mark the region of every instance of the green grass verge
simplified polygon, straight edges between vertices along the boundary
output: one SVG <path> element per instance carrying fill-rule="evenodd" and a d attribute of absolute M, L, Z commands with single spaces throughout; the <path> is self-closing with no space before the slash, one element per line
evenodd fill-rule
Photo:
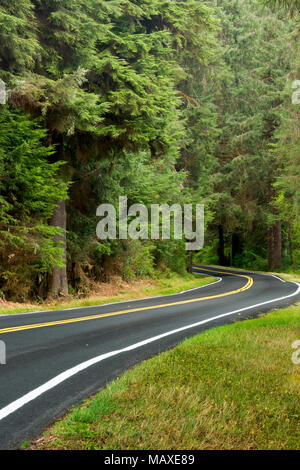
<path fill-rule="evenodd" d="M 300 366 L 292 363 L 292 343 L 300 338 L 300 305 L 262 316 L 257 319 L 240 322 L 210 330 L 184 342 L 173 350 L 162 354 L 133 368 L 100 392 L 94 397 L 86 401 L 53 426 L 35 443 L 30 444 L 32 449 L 93 449 L 122 450 L 145 449 L 150 450 L 171 449 L 300 449 Z"/>
<path fill-rule="evenodd" d="M 217 278 L 209 277 L 199 274 L 187 274 L 184 276 L 173 274 L 167 278 L 160 278 L 153 280 L 147 280 L 153 284 L 149 287 L 142 286 L 136 291 L 131 289 L 121 288 L 119 294 L 109 297 L 100 297 L 94 296 L 81 299 L 74 299 L 62 302 L 60 301 L 42 304 L 30 305 L 30 307 L 26 307 L 21 304 L 17 307 L 0 307 L 0 315 L 9 314 L 25 313 L 35 311 L 60 310 L 74 308 L 86 307 L 111 303 L 133 300 L 146 297 L 165 295 L 169 295 L 197 287 L 200 287 L 216 281 Z"/>
<path fill-rule="evenodd" d="M 297 271 L 293 273 L 271 273 L 277 275 L 282 279 L 288 282 L 295 282 L 300 283 L 300 272 L 298 271 Z"/>

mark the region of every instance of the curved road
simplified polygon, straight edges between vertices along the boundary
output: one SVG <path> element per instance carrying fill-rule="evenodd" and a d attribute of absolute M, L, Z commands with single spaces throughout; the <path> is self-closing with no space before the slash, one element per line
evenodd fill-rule
<path fill-rule="evenodd" d="M 197 334 L 207 329 L 242 319 L 251 318 L 260 313 L 295 303 L 300 297 L 300 285 L 283 281 L 273 276 L 205 266 L 195 266 L 194 271 L 218 277 L 218 281 L 201 288 L 173 295 L 107 305 L 76 309 L 4 316 L 0 317 L 0 340 L 5 342 L 7 351 L 6 365 L 0 365 L 0 449 L 16 449 L 25 441 L 37 437 L 45 427 L 61 416 L 74 405 L 93 394 L 131 366 L 172 347 L 187 337 Z"/>

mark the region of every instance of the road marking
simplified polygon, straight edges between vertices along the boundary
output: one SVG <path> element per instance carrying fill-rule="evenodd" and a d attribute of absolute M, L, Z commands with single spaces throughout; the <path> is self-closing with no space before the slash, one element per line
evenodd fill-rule
<path fill-rule="evenodd" d="M 180 292 L 181 295 L 187 293 L 194 291 L 199 290 L 203 288 L 217 284 L 223 280 L 223 279 L 221 276 L 218 280 L 211 283 L 194 288 L 190 289 Z M 173 295 L 179 295 L 177 294 L 170 294 Z M 196 268 L 195 268 L 193 269 L 198 269 Z M 169 298 L 169 295 L 168 296 Z"/>
<path fill-rule="evenodd" d="M 81 322 L 94 320 L 102 318 L 117 316 L 137 312 L 158 309 L 192 303 L 224 297 L 240 293 L 251 288 L 254 282 L 252 277 L 246 275 L 236 274 L 226 272 L 202 269 L 197 267 L 193 269 L 208 271 L 223 274 L 229 274 L 238 277 L 247 278 L 247 283 L 241 288 L 236 290 L 221 294 L 182 301 L 152 306 L 129 309 L 101 314 L 75 318 L 64 320 L 60 320 L 48 322 L 11 327 L 0 329 L 0 335 L 14 332 L 23 331 L 54 326 L 64 325 Z"/>
<path fill-rule="evenodd" d="M 65 371 L 52 379 L 16 400 L 0 410 L 0 421 L 48 391 L 80 372 L 111 357 L 134 350 L 146 345 L 177 333 L 203 325 L 216 320 L 252 309 L 293 297 L 300 293 L 300 284 L 294 282 L 298 287 L 297 291 L 293 294 L 254 305 L 241 309 L 226 313 L 189 325 L 165 333 L 134 344 L 122 349 L 106 353 L 93 358 Z"/>
<path fill-rule="evenodd" d="M 282 279 L 278 276 L 271 274 L 271 276 L 279 280 L 284 283 L 288 282 Z"/>
<path fill-rule="evenodd" d="M 69 308 L 62 308 L 61 311 L 66 312 L 84 310 L 90 309 L 92 308 L 113 306 L 139 302 L 147 300 L 157 299 L 161 298 L 172 297 L 184 294 L 194 290 L 199 290 L 218 283 L 222 281 L 222 276 L 218 280 L 192 289 L 184 290 L 178 293 L 173 294 L 161 295 L 154 296 L 121 301 L 117 302 L 112 302 L 104 304 L 77 307 Z M 34 315 L 42 313 L 44 314 L 49 313 L 53 313 L 55 310 L 36 310 L 38 311 L 16 313 L 14 314 L 1 314 L 0 319 L 5 318 L 13 318 L 15 317 L 20 318 L 24 316 Z M 196 269 L 201 269 L 199 268 L 193 268 Z"/>

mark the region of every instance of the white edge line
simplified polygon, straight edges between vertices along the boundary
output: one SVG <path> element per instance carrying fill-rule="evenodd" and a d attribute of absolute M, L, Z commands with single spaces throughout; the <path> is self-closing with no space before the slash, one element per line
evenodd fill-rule
<path fill-rule="evenodd" d="M 271 274 L 269 275 L 279 280 L 284 283 L 288 282 L 282 279 L 278 276 Z"/>
<path fill-rule="evenodd" d="M 224 279 L 221 277 L 215 276 L 207 273 L 207 277 L 215 277 L 219 280 L 188 290 L 182 291 L 177 293 L 158 296 L 149 297 L 118 302 L 114 302 L 106 304 L 97 304 L 89 306 L 82 307 L 78 307 L 66 309 L 62 308 L 63 309 L 45 310 L 39 310 L 31 312 L 25 312 L 13 314 L 6 314 L 0 315 L 0 319 L 10 317 L 8 318 L 19 317 L 23 315 L 44 314 L 51 313 L 55 313 L 60 311 L 64 312 L 82 310 L 94 308 L 102 308 L 109 306 L 113 306 L 132 303 L 135 302 L 155 299 L 164 298 L 166 299 L 173 296 L 180 295 L 196 290 L 209 287 L 222 281 Z M 202 274 L 201 272 L 197 274 Z"/>
<path fill-rule="evenodd" d="M 191 289 L 182 291 L 178 294 L 183 294 L 197 290 L 211 286 L 217 284 L 223 280 L 223 278 L 221 277 L 219 277 L 218 280 L 208 284 Z M 218 276 L 208 275 L 212 277 L 216 277 Z M 179 295 L 177 294 L 172 294 L 169 296 L 175 295 Z"/>
<path fill-rule="evenodd" d="M 231 274 L 231 271 L 236 271 L 238 274 L 253 275 L 253 274 L 271 277 L 273 277 L 279 280 L 284 283 L 292 283 L 295 281 L 288 281 L 284 280 L 278 276 L 270 273 L 266 273 L 258 271 L 249 271 L 237 268 L 231 267 L 225 267 L 221 268 L 220 266 L 220 273 L 222 268 L 223 270 L 223 272 L 227 274 Z M 216 268 L 216 266 L 212 266 L 208 266 L 211 267 Z M 199 268 L 205 270 L 205 268 L 200 268 L 200 265 Z M 195 267 L 197 268 L 196 264 Z"/>
<path fill-rule="evenodd" d="M 46 392 L 53 388 L 80 372 L 106 359 L 141 347 L 148 344 L 159 340 L 165 337 L 191 329 L 216 320 L 222 318 L 254 308 L 283 300 L 296 296 L 300 293 L 300 283 L 292 282 L 299 287 L 296 292 L 287 296 L 275 299 L 223 314 L 189 325 L 165 333 L 137 343 L 122 349 L 103 354 L 82 363 L 62 373 L 21 397 L 0 410 L 0 421 Z"/>

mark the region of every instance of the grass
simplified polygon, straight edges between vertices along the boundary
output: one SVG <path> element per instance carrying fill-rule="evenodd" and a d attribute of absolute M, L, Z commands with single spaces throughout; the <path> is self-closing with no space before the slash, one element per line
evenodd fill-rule
<path fill-rule="evenodd" d="M 162 354 L 133 368 L 80 406 L 75 408 L 64 418 L 49 428 L 39 440 L 30 445 L 30 449 L 88 449 L 123 450 L 144 449 L 148 450 L 167 449 L 193 450 L 198 449 L 300 449 L 300 366 L 292 363 L 292 343 L 300 337 L 300 304 L 258 318 L 213 329 L 184 342 L 171 351 Z"/>
<path fill-rule="evenodd" d="M 200 274 L 186 274 L 184 277 L 173 273 L 170 277 L 147 280 L 133 281 L 133 282 L 121 285 L 112 289 L 108 283 L 104 285 L 105 289 L 108 293 L 111 289 L 117 292 L 112 295 L 95 295 L 80 299 L 73 298 L 62 301 L 61 300 L 49 302 L 42 304 L 34 304 L 24 305 L 20 304 L 0 303 L 0 315 L 23 313 L 35 311 L 60 310 L 74 308 L 86 307 L 105 304 L 132 300 L 147 297 L 175 294 L 179 292 L 208 284 L 213 282 L 217 279 L 213 277 L 207 277 Z"/>
<path fill-rule="evenodd" d="M 271 273 L 277 275 L 283 279 L 284 280 L 290 282 L 296 282 L 300 283 L 300 272 L 298 271 L 297 271 L 293 273 Z"/>

